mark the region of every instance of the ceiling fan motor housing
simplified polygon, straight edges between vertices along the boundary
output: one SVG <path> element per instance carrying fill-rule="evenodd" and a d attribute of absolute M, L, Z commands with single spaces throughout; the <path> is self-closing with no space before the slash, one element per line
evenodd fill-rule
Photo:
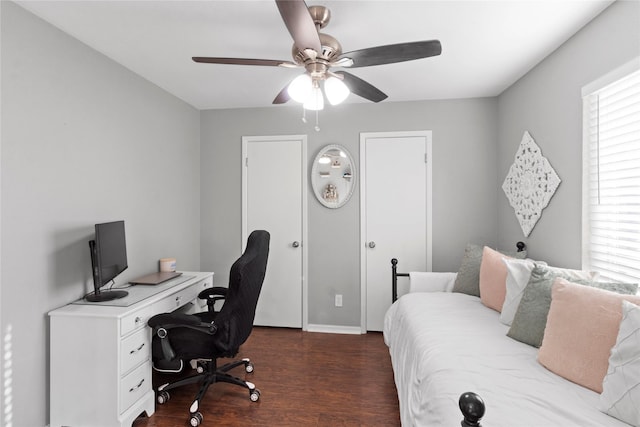
<path fill-rule="evenodd" d="M 305 67 L 310 74 L 326 72 L 330 66 L 331 62 L 342 54 L 342 48 L 339 42 L 333 36 L 323 33 L 319 33 L 322 50 L 321 52 L 316 52 L 308 50 L 300 50 L 294 45 L 292 49 L 292 54 L 294 62 Z"/>
<path fill-rule="evenodd" d="M 325 26 L 329 23 L 331 16 L 330 10 L 324 6 L 308 6 L 309 13 L 317 29 L 322 51 L 318 52 L 309 49 L 301 50 L 294 44 L 292 50 L 292 56 L 295 63 L 304 67 L 311 76 L 316 79 L 326 78 L 326 74 L 334 59 L 337 59 L 342 53 L 342 48 L 339 42 L 332 36 L 318 31 Z"/>

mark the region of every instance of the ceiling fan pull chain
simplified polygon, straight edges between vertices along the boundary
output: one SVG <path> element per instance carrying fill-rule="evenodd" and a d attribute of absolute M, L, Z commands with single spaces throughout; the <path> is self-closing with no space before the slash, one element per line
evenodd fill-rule
<path fill-rule="evenodd" d="M 316 120 L 315 131 L 318 132 L 320 131 L 319 122 L 319 110 L 316 110 L 315 112 L 316 116 Z"/>
<path fill-rule="evenodd" d="M 302 123 L 307 123 L 306 114 L 306 110 L 303 105 Z"/>

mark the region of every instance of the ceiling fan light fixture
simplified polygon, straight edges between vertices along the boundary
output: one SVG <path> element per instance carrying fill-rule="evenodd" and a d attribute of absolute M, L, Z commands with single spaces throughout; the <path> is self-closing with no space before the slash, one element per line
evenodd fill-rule
<path fill-rule="evenodd" d="M 350 93 L 350 90 L 342 80 L 334 76 L 330 76 L 325 80 L 324 84 L 324 88 L 327 98 L 331 105 L 336 105 L 341 103 L 347 98 Z"/>
<path fill-rule="evenodd" d="M 316 111 L 324 109 L 324 98 L 321 90 L 319 86 L 314 85 L 311 91 L 311 95 L 307 98 L 303 105 L 304 109 Z"/>
<path fill-rule="evenodd" d="M 312 93 L 313 86 L 311 77 L 306 73 L 304 73 L 295 78 L 289 85 L 287 90 L 290 97 L 296 102 L 303 103 L 309 99 Z"/>

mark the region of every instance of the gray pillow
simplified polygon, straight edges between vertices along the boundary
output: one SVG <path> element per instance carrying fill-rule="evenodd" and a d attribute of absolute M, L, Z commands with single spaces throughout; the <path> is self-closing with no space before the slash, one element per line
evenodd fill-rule
<path fill-rule="evenodd" d="M 551 288 L 555 275 L 541 267 L 536 265 L 532 271 L 530 279 L 524 290 L 520 303 L 517 309 L 511 326 L 507 334 L 511 338 L 536 347 L 540 347 L 543 336 L 551 301 Z"/>
<path fill-rule="evenodd" d="M 473 244 L 467 244 L 461 264 L 455 280 L 452 292 L 462 293 L 478 297 L 480 297 L 479 282 L 479 275 L 482 256 L 484 246 Z M 503 254 L 515 258 L 522 259 L 526 258 L 526 251 L 519 252 L 515 251 L 505 251 L 499 250 Z"/>
<path fill-rule="evenodd" d="M 463 258 L 453 286 L 452 292 L 462 293 L 478 297 L 480 296 L 479 287 L 479 273 L 482 256 L 483 247 L 475 244 L 468 244 L 465 249 Z"/>
<path fill-rule="evenodd" d="M 626 295 L 635 295 L 638 290 L 638 283 L 624 283 L 608 282 L 604 282 L 585 280 L 570 280 L 574 283 L 595 287 Z"/>
<path fill-rule="evenodd" d="M 593 276 L 591 272 L 554 268 L 536 264 L 532 271 L 530 280 L 525 288 L 519 305 L 517 309 L 510 329 L 507 334 L 511 338 L 536 347 L 541 346 L 551 301 L 551 289 L 555 278 L 560 277 L 575 283 L 599 288 L 623 294 L 635 294 L 638 288 L 638 284 L 616 283 L 598 282 L 591 280 Z"/>

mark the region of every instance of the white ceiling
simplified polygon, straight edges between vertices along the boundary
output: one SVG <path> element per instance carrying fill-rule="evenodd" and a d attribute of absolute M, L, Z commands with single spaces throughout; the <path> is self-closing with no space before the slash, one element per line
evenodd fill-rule
<path fill-rule="evenodd" d="M 354 69 L 350 72 L 374 85 L 390 97 L 382 102 L 495 96 L 511 85 L 609 5 L 614 0 L 566 0 L 436 1 L 308 0 L 307 5 L 321 4 L 330 8 L 333 19 L 323 31 L 337 38 L 346 52 L 374 46 L 422 40 L 439 39 L 442 44 L 442 56 L 401 63 Z M 292 41 L 273 0 L 195 1 L 51 1 L 18 1 L 21 6 L 171 93 L 199 109 L 253 107 L 269 106 L 278 92 L 302 70 L 276 67 L 200 64 L 192 62 L 191 56 L 210 56 L 291 60 Z M 368 102 L 352 94 L 346 102 Z"/>

